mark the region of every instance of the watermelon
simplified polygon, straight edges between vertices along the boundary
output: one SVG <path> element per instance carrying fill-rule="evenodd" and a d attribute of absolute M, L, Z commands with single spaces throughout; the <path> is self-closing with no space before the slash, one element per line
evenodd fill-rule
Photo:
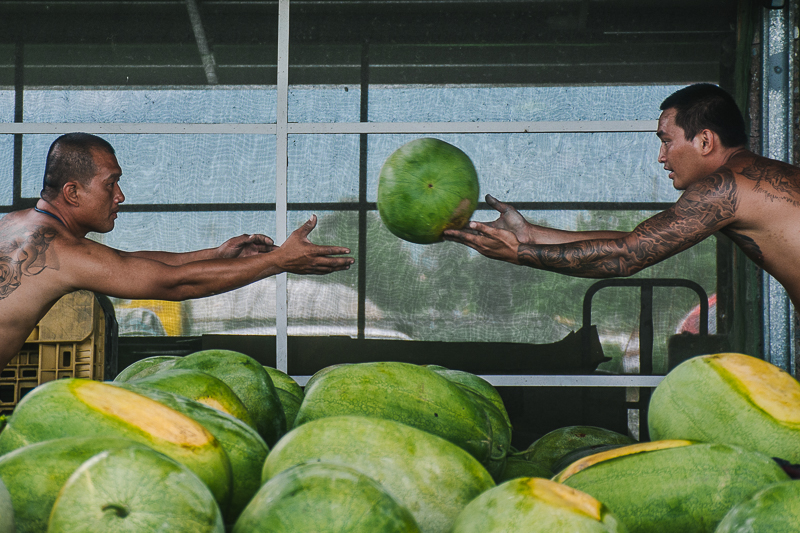
<path fill-rule="evenodd" d="M 790 479 L 780 466 L 771 458 L 761 453 L 730 445 L 673 440 L 669 441 L 656 441 L 625 446 L 586 457 L 564 469 L 554 480 L 587 493 L 605 504 L 626 526 L 631 533 L 657 532 L 662 533 L 712 533 L 729 509 L 763 487 Z"/>
<path fill-rule="evenodd" d="M 427 244 L 442 241 L 442 233 L 448 229 L 460 229 L 466 225 L 477 206 L 479 194 L 479 185 L 476 170 L 471 160 L 463 151 L 449 143 L 434 138 L 420 138 L 404 144 L 389 156 L 384 163 L 379 174 L 377 197 L 377 207 L 382 221 L 393 234 L 412 243 Z"/>
<path fill-rule="evenodd" d="M 220 511 L 209 489 L 196 475 L 183 465 L 149 448 L 139 446 L 101 452 L 82 464 L 62 487 L 54 504 L 47 529 L 48 533 L 129 533 L 152 532 L 175 533 L 225 533 Z"/>
<path fill-rule="evenodd" d="M 154 400 L 185 415 L 201 424 L 218 440 L 225 451 L 231 466 L 232 482 L 229 502 L 219 502 L 227 523 L 233 524 L 241 512 L 262 484 L 260 477 L 262 465 L 270 449 L 255 430 L 237 418 L 203 404 L 170 392 L 139 387 L 137 382 L 117 384 L 118 385 Z"/>
<path fill-rule="evenodd" d="M 286 420 L 287 429 L 293 428 L 296 417 L 302 403 L 302 397 L 298 397 L 291 393 L 281 388 L 275 388 L 280 402 L 283 409 Z"/>
<path fill-rule="evenodd" d="M 282 438 L 268 456 L 262 472 L 262 482 L 266 482 L 290 467 L 307 462 L 326 462 L 350 467 L 375 480 L 383 486 L 391 496 L 412 513 L 421 531 L 425 533 L 444 533 L 448 531 L 459 512 L 480 493 L 494 486 L 491 476 L 477 460 L 461 448 L 435 435 L 395 421 L 363 416 L 334 416 L 307 422 L 294 428 Z"/>
<path fill-rule="evenodd" d="M 187 466 L 204 481 L 221 504 L 228 501 L 231 485 L 231 467 L 226 453 L 217 439 L 204 427 L 194 420 L 147 397 L 125 389 L 121 385 L 76 378 L 67 378 L 44 383 L 27 394 L 17 405 L 6 426 L 0 434 L 0 455 L 29 444 L 62 437 L 77 436 L 118 437 L 133 440 L 157 450 Z"/>
<path fill-rule="evenodd" d="M 526 459 L 535 461 L 549 468 L 553 474 L 559 472 L 555 468 L 556 463 L 564 456 L 577 449 L 599 444 L 620 444 L 627 445 L 634 444 L 636 441 L 630 437 L 607 429 L 593 426 L 576 425 L 559 428 L 549 432 L 536 440 L 522 453 Z"/>
<path fill-rule="evenodd" d="M 585 493 L 546 479 L 529 477 L 510 480 L 486 491 L 470 502 L 458 516 L 451 533 L 506 533 L 520 531 L 531 533 L 551 533 L 558 532 L 581 533 L 626 533 L 626 528 L 602 503 Z"/>
<path fill-rule="evenodd" d="M 180 358 L 177 356 L 152 356 L 140 360 L 133 363 L 127 367 L 113 379 L 117 382 L 124 382 L 136 379 L 143 378 L 161 371 L 172 367 Z"/>
<path fill-rule="evenodd" d="M 0 479 L 0 533 L 15 533 L 17 530 L 15 525 L 14 510 L 10 494 L 4 483 Z"/>
<path fill-rule="evenodd" d="M 548 478 L 552 477 L 552 473 L 549 468 L 535 461 L 528 460 L 520 456 L 509 456 L 506 460 L 503 471 L 500 474 L 493 476 L 498 484 L 507 481 L 518 478 L 529 477 Z"/>
<path fill-rule="evenodd" d="M 503 400 L 496 388 L 487 381 L 479 376 L 465 371 L 449 369 L 439 365 L 424 365 L 429 369 L 453 382 L 457 383 L 484 397 L 492 403 L 502 414 L 510 429 L 512 425 Z"/>
<path fill-rule="evenodd" d="M 103 451 L 142 445 L 134 441 L 122 438 L 86 436 L 82 437 L 65 437 L 32 444 L 15 450 L 0 457 L 0 477 L 10 496 L 15 513 L 16 529 L 17 533 L 34 533 L 46 530 L 49 516 L 59 491 L 76 469 L 91 457 Z"/>
<path fill-rule="evenodd" d="M 465 449 L 481 462 L 489 460 L 493 450 L 492 428 L 482 406 L 478 405 L 467 392 L 457 385 L 422 366 L 398 362 L 376 362 L 344 365 L 325 371 L 306 386 L 304 398 L 296 417 L 294 427 L 321 418 L 340 415 L 355 415 L 385 418 L 406 424 L 442 437 Z"/>
<path fill-rule="evenodd" d="M 135 378 L 128 381 L 140 387 L 145 387 L 175 393 L 221 411 L 237 418 L 254 428 L 255 424 L 248 410 L 231 388 L 221 380 L 207 373 L 196 370 L 170 368 L 143 378 Z"/>
<path fill-rule="evenodd" d="M 737 504 L 730 509 L 718 526 L 714 533 L 796 533 L 800 528 L 800 480 L 794 480 L 776 483 L 763 488 L 747 499 Z"/>
<path fill-rule="evenodd" d="M 281 472 L 264 484 L 236 523 L 232 533 L 256 533 L 266 531 L 273 533 L 314 533 L 325 531 L 340 533 L 419 533 L 419 528 L 411 513 L 401 505 L 377 482 L 353 469 L 345 466 L 327 463 L 309 463 L 295 466 Z"/>
<path fill-rule="evenodd" d="M 491 425 L 492 437 L 492 449 L 489 458 L 482 462 L 496 481 L 505 468 L 508 453 L 511 446 L 511 442 L 512 434 L 510 425 L 506 420 L 502 413 L 495 405 L 482 395 L 474 392 L 472 389 L 459 385 L 475 403 L 482 408 Z"/>
<path fill-rule="evenodd" d="M 290 376 L 284 372 L 275 368 L 264 365 L 264 367 L 272 380 L 273 383 L 276 388 L 288 392 L 301 399 L 303 398 L 304 394 L 303 388 Z"/>
<path fill-rule="evenodd" d="M 187 355 L 174 364 L 174 368 L 199 370 L 210 374 L 226 383 L 241 400 L 254 420 L 256 429 L 268 445 L 272 446 L 286 431 L 285 416 L 272 381 L 264 367 L 250 356 L 232 350 L 204 350 Z"/>
<path fill-rule="evenodd" d="M 724 353 L 696 357 L 683 362 L 671 371 L 657 387 L 651 398 L 647 423 L 651 439 L 684 439 L 737 445 L 800 464 L 800 383 L 786 372 L 763 360 L 737 353 Z"/>

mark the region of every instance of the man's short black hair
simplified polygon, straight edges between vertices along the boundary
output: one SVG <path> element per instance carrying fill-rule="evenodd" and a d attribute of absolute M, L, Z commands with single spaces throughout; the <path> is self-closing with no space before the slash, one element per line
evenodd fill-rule
<path fill-rule="evenodd" d="M 51 200 L 57 196 L 66 182 L 76 181 L 87 184 L 96 173 L 97 169 L 94 161 L 93 150 L 100 150 L 115 156 L 114 148 L 105 140 L 97 136 L 86 133 L 77 132 L 61 135 L 51 145 L 47 155 L 43 186 L 40 196 L 46 200 Z"/>
<path fill-rule="evenodd" d="M 683 129 L 687 140 L 691 140 L 702 130 L 709 129 L 718 135 L 723 145 L 728 148 L 743 146 L 748 142 L 743 116 L 734 99 L 724 90 L 713 84 L 702 83 L 691 85 L 677 91 L 665 99 L 660 106 L 661 111 L 676 109 L 675 121 L 676 125 Z"/>

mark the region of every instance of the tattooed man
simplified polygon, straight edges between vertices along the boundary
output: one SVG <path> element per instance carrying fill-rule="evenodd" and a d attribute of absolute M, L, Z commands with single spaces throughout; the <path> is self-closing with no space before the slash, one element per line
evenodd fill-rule
<path fill-rule="evenodd" d="M 282 272 L 305 274 L 324 274 L 349 268 L 354 259 L 340 256 L 351 252 L 346 248 L 314 245 L 307 239 L 316 224 L 315 216 L 299 228 L 279 248 L 268 236 L 257 234 L 234 237 L 216 248 L 180 253 L 151 251 L 127 252 L 113 249 L 85 237 L 90 232 L 105 233 L 113 230 L 120 205 L 125 199 L 119 184 L 122 172 L 111 145 L 101 138 L 83 133 L 70 133 L 57 138 L 48 152 L 41 198 L 34 208 L 11 213 L 0 219 L 0 370 L 16 355 L 37 323 L 60 297 L 72 291 L 84 289 L 120 298 L 139 299 L 186 300 L 225 292 Z"/>
<path fill-rule="evenodd" d="M 662 102 L 657 134 L 661 141 L 658 160 L 668 172 L 675 188 L 685 191 L 672 207 L 642 222 L 631 232 L 605 231 L 570 232 L 530 224 L 511 206 L 488 196 L 486 201 L 500 213 L 499 219 L 489 223 L 471 222 L 466 230 L 446 230 L 445 239 L 462 243 L 491 258 L 579 277 L 598 278 L 632 275 L 696 244 L 717 232 L 727 235 L 754 261 L 783 285 L 796 308 L 800 308 L 800 169 L 781 162 L 761 157 L 745 149 L 747 138 L 742 115 L 731 96 L 713 84 L 697 84 L 678 90 Z"/>

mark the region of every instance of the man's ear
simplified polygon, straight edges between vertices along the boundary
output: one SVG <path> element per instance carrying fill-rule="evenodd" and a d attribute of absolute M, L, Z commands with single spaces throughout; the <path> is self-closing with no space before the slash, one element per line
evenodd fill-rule
<path fill-rule="evenodd" d="M 704 129 L 697 134 L 695 138 L 696 143 L 701 155 L 706 156 L 712 153 L 718 144 L 719 140 L 716 133 L 708 129 Z"/>
<path fill-rule="evenodd" d="M 62 195 L 66 203 L 71 206 L 75 207 L 79 207 L 79 195 L 78 193 L 79 185 L 76 181 L 71 181 L 64 184 L 62 188 Z"/>

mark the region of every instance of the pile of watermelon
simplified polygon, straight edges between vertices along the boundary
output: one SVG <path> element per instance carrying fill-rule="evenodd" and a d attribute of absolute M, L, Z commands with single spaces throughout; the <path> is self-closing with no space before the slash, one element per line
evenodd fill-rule
<path fill-rule="evenodd" d="M 739 354 L 717 354 L 690 359 L 672 371 L 653 393 L 647 422 L 652 440 L 645 443 L 599 427 L 568 426 L 546 434 L 521 451 L 511 447 L 512 425 L 499 391 L 479 376 L 439 366 L 388 362 L 333 365 L 316 373 L 303 388 L 286 374 L 235 351 L 205 350 L 183 357 L 147 357 L 125 369 L 112 383 L 68 378 L 43 384 L 22 398 L 0 434 L 0 532 L 216 532 L 357 533 L 643 532 L 774 533 L 800 531 L 800 480 L 791 480 L 792 463 L 800 463 L 800 382 L 765 361 Z"/>

